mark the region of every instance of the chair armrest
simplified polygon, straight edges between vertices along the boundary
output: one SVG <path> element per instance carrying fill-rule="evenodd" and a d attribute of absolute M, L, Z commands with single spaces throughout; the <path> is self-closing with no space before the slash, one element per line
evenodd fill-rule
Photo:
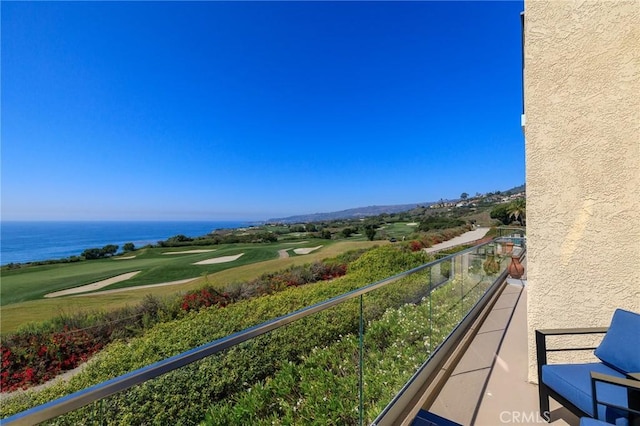
<path fill-rule="evenodd" d="M 591 350 L 595 349 L 595 347 L 572 348 L 547 349 L 546 342 L 546 336 L 578 335 L 603 334 L 607 332 L 608 327 L 590 327 L 588 328 L 574 328 L 552 329 L 541 329 L 535 330 L 536 346 L 536 352 L 538 368 L 538 380 L 541 381 L 542 374 L 541 370 L 543 365 L 547 365 L 547 352 L 568 351 Z"/>
<path fill-rule="evenodd" d="M 591 378 L 592 384 L 595 382 L 602 382 L 637 390 L 640 390 L 640 380 L 629 378 L 622 378 L 601 373 L 593 371 L 591 371 Z M 633 375 L 637 375 L 639 373 L 630 373 Z"/>
<path fill-rule="evenodd" d="M 591 387 L 592 393 L 593 413 L 597 419 L 597 408 L 598 404 L 604 405 L 625 411 L 636 416 L 640 416 L 640 380 L 633 378 L 622 378 L 591 371 Z M 597 394 L 596 383 L 598 382 L 605 383 L 626 388 L 628 393 L 628 407 L 621 406 L 597 400 Z M 640 377 L 640 373 L 629 373 L 626 375 L 633 377 Z"/>
<path fill-rule="evenodd" d="M 573 328 L 551 329 L 544 329 L 536 330 L 536 334 L 540 333 L 545 336 L 566 335 L 573 335 L 596 334 L 602 334 L 608 332 L 608 327 L 589 327 L 585 328 Z"/>
<path fill-rule="evenodd" d="M 631 372 L 626 374 L 630 379 L 632 379 L 640 381 L 640 372 Z"/>

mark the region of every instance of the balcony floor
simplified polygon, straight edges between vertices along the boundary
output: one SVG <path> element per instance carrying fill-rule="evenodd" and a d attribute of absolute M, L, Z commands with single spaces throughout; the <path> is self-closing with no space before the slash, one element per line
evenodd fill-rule
<path fill-rule="evenodd" d="M 464 425 L 492 426 L 504 424 L 533 425 L 546 423 L 539 415 L 537 385 L 528 382 L 527 327 L 526 307 L 527 303 L 526 280 L 510 280 L 504 290 L 432 406 L 424 408 L 436 414 Z M 576 426 L 580 423 L 577 417 L 551 400 L 551 424 Z"/>

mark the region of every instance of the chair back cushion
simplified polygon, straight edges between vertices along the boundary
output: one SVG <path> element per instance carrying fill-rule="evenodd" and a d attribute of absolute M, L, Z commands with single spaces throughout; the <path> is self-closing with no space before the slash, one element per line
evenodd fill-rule
<path fill-rule="evenodd" d="M 605 364 L 623 373 L 640 372 L 640 315 L 632 312 L 621 309 L 616 309 L 613 316 L 611 324 L 601 343 L 595 351 L 595 355 Z"/>

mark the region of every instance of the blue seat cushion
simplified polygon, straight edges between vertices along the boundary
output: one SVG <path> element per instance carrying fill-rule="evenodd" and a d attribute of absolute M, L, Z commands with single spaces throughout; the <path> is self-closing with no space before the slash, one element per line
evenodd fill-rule
<path fill-rule="evenodd" d="M 601 343 L 595 351 L 595 355 L 604 363 L 613 368 L 623 373 L 629 373 L 640 372 L 640 315 L 632 312 L 621 309 L 616 309 L 607 332 Z"/>
<path fill-rule="evenodd" d="M 582 417 L 580 420 L 579 426 L 606 426 L 610 425 L 609 423 L 591 418 L 586 417 Z"/>
<path fill-rule="evenodd" d="M 554 364 L 542 366 L 542 382 L 572 403 L 590 416 L 594 418 L 590 373 L 592 371 L 621 378 L 626 376 L 602 363 L 587 363 L 585 364 Z M 625 407 L 628 405 L 626 388 L 598 382 L 596 385 L 598 400 L 604 402 L 610 403 Z M 616 423 L 616 419 L 627 417 L 626 412 L 602 405 L 598 405 L 598 414 L 597 418 L 609 422 Z"/>
<path fill-rule="evenodd" d="M 587 417 L 582 417 L 580 420 L 579 426 L 611 426 L 611 423 L 600 420 Z M 616 426 L 630 426 L 628 418 L 617 418 L 614 424 Z"/>

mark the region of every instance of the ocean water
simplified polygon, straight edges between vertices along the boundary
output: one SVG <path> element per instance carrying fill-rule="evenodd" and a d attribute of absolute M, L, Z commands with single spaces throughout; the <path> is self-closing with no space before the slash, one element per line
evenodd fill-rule
<path fill-rule="evenodd" d="M 108 244 L 115 244 L 122 248 L 123 244 L 131 242 L 137 247 L 156 243 L 161 240 L 180 234 L 190 237 L 202 236 L 216 229 L 228 229 L 249 226 L 250 222 L 216 221 L 156 221 L 136 221 L 128 222 L 122 221 L 78 222 L 40 222 L 2 221 L 0 225 L 0 264 L 19 263 L 34 261 L 58 259 L 79 255 L 87 248 L 102 247 Z"/>

